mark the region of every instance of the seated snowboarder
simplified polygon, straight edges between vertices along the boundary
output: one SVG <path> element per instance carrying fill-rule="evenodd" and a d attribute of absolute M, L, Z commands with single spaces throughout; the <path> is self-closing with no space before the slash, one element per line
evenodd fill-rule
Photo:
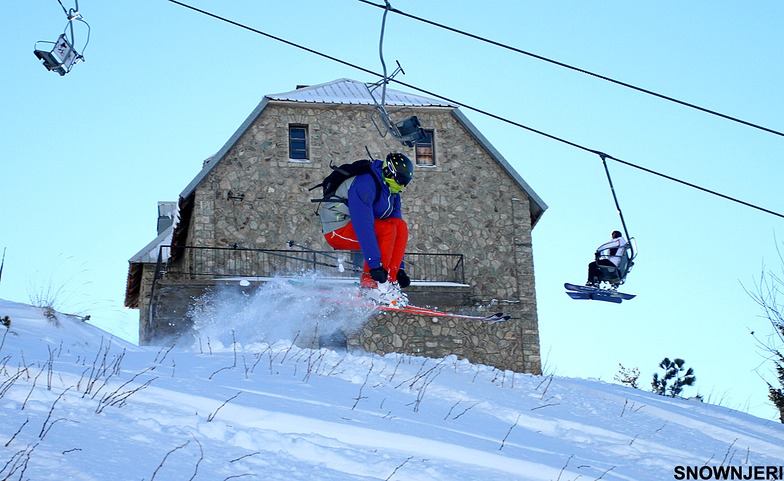
<path fill-rule="evenodd" d="M 627 244 L 620 231 L 615 230 L 611 234 L 612 240 L 600 245 L 596 250 L 595 254 L 596 260 L 590 263 L 588 267 L 588 280 L 585 286 L 598 287 L 603 277 L 599 265 L 619 267 L 621 260 L 621 256 L 624 255 Z"/>
<path fill-rule="evenodd" d="M 367 296 L 378 302 L 390 305 L 407 305 L 407 297 L 399 289 L 410 286 L 410 280 L 404 269 L 403 259 L 408 240 L 408 227 L 401 214 L 401 191 L 411 182 L 414 172 L 414 166 L 410 159 L 401 153 L 390 153 L 385 160 L 375 160 L 371 163 L 369 172 L 350 177 L 341 183 L 333 195 L 338 199 L 324 201 L 321 211 L 322 231 L 328 244 L 336 250 L 361 250 L 365 262 L 359 286 L 366 289 Z"/>

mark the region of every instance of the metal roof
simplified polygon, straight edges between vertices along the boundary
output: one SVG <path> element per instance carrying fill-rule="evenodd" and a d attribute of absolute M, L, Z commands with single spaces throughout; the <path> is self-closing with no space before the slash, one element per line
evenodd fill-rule
<path fill-rule="evenodd" d="M 282 93 L 265 95 L 270 100 L 299 102 L 362 105 L 374 105 L 381 102 L 382 94 L 382 86 L 375 84 L 367 84 L 350 79 L 344 78 L 312 86 L 302 87 L 292 91 Z M 394 106 L 427 107 L 458 107 L 448 102 L 412 94 L 392 89 L 387 87 L 384 101 L 385 105 Z"/>

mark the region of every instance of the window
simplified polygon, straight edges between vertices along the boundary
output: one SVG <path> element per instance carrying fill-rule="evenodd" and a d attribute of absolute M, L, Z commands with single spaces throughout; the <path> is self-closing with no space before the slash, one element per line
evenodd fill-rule
<path fill-rule="evenodd" d="M 435 166 L 434 134 L 436 133 L 431 129 L 424 129 L 426 136 L 424 139 L 416 142 L 415 150 L 416 158 L 416 164 L 420 166 Z"/>
<path fill-rule="evenodd" d="M 297 160 L 306 160 L 310 157 L 308 155 L 307 134 L 308 129 L 306 125 L 289 125 L 289 158 Z"/>

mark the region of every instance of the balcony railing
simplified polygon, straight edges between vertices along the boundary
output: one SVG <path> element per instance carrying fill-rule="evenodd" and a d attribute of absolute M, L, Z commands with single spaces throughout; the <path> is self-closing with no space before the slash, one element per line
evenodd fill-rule
<path fill-rule="evenodd" d="M 362 253 L 345 251 L 283 250 L 181 246 L 162 246 L 159 251 L 155 279 L 185 280 L 235 278 L 250 278 L 297 275 L 315 271 L 326 277 L 347 278 L 357 278 L 362 270 Z M 406 253 L 405 258 L 405 269 L 411 279 L 417 281 L 465 283 L 464 259 L 462 254 L 416 253 Z"/>

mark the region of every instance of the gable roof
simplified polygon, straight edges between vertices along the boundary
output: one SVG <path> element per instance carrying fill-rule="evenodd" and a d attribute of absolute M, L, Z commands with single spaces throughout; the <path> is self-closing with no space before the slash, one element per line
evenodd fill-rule
<path fill-rule="evenodd" d="M 259 104 L 226 143 L 211 159 L 180 194 L 182 198 L 189 196 L 201 182 L 222 159 L 263 112 L 270 101 L 284 101 L 308 103 L 359 105 L 374 105 L 381 100 L 381 87 L 377 87 L 346 78 L 342 78 L 333 81 L 312 86 L 304 87 L 288 92 L 265 95 Z M 457 108 L 456 105 L 443 101 L 386 88 L 385 105 L 400 107 L 434 107 Z"/>

